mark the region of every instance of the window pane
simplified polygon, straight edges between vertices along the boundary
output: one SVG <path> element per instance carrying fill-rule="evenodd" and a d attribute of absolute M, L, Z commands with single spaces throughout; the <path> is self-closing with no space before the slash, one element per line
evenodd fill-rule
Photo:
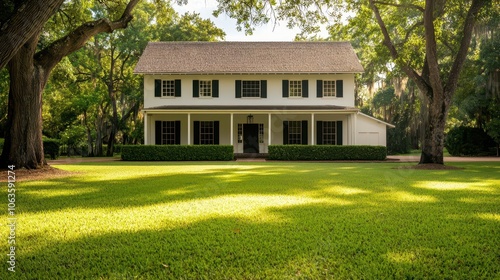
<path fill-rule="evenodd" d="M 162 124 L 162 138 L 161 143 L 165 145 L 172 145 L 176 144 L 175 141 L 176 137 L 175 132 L 175 126 L 176 122 L 174 121 L 163 121 Z"/>
<path fill-rule="evenodd" d="M 302 144 L 302 122 L 300 121 L 289 121 L 288 124 L 288 144 Z"/>
<path fill-rule="evenodd" d="M 207 97 L 211 97 L 212 95 L 211 89 L 212 89 L 211 83 L 210 79 L 209 81 L 205 81 L 201 80 L 199 82 L 199 96 Z"/>
<path fill-rule="evenodd" d="M 296 81 L 293 80 L 289 81 L 289 96 L 292 97 L 301 97 L 302 95 L 302 81 Z"/>
<path fill-rule="evenodd" d="M 163 80 L 162 83 L 162 96 L 171 97 L 175 96 L 175 81 L 173 80 Z"/>
<path fill-rule="evenodd" d="M 336 95 L 335 81 L 323 81 L 323 96 L 326 96 L 335 97 Z"/>
<path fill-rule="evenodd" d="M 322 140 L 324 145 L 335 145 L 336 143 L 336 122 L 334 121 L 323 121 L 323 138 Z"/>
<path fill-rule="evenodd" d="M 200 121 L 200 144 L 205 144 L 209 145 L 214 144 L 214 122 L 212 121 Z"/>
<path fill-rule="evenodd" d="M 260 97 L 260 81 L 242 81 L 242 97 Z"/>

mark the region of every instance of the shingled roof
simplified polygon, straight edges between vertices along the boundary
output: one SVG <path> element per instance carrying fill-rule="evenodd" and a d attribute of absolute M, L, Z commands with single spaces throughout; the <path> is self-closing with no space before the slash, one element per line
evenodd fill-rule
<path fill-rule="evenodd" d="M 363 68 L 359 62 L 358 58 L 349 42 L 150 42 L 145 49 L 136 66 L 135 74 L 238 74 L 253 73 L 257 74 L 288 73 L 356 73 L 363 72 Z"/>

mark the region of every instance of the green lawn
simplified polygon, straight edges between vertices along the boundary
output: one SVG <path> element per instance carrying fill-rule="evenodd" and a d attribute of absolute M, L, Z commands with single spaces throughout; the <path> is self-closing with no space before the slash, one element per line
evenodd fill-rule
<path fill-rule="evenodd" d="M 9 273 L 5 261 L 0 272 L 1 279 L 303 279 L 500 279 L 500 163 L 451 163 L 466 169 L 439 171 L 393 169 L 402 164 L 386 163 L 285 163 L 267 162 L 242 163 L 236 162 L 208 163 L 147 163 L 129 162 L 95 163 L 84 162 L 78 165 L 58 165 L 60 169 L 81 172 L 71 177 L 17 183 L 17 264 L 15 274 Z M 7 252 L 7 217 L 4 209 L 1 219 L 3 254 Z M 1 195 L 6 198 L 7 194 L 3 186 Z"/>

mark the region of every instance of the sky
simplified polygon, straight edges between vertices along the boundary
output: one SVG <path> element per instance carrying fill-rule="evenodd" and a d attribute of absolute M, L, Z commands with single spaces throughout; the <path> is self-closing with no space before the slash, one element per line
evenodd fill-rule
<path fill-rule="evenodd" d="M 225 41 L 293 41 L 296 34 L 301 33 L 298 28 L 292 29 L 286 28 L 286 22 L 278 22 L 275 27 L 273 23 L 266 24 L 268 25 L 257 26 L 253 34 L 254 35 L 245 35 L 245 31 L 237 31 L 236 26 L 236 20 L 229 17 L 222 13 L 218 18 L 212 16 L 212 12 L 216 9 L 218 3 L 214 0 L 189 0 L 187 5 L 180 6 L 176 4 L 173 4 L 174 9 L 180 14 L 184 14 L 186 12 L 194 12 L 199 13 L 202 18 L 209 18 L 214 22 L 216 26 L 224 30 L 226 34 Z"/>

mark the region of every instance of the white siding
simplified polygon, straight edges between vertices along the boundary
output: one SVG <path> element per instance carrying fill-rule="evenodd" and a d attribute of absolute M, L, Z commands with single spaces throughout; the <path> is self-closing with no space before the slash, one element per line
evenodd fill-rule
<path fill-rule="evenodd" d="M 354 74 L 320 75 L 279 75 L 274 75 L 145 75 L 144 80 L 144 107 L 148 108 L 169 105 L 189 105 L 196 106 L 205 105 L 209 106 L 218 105 L 233 105 L 237 106 L 246 105 L 275 105 L 279 106 L 314 105 L 336 105 L 341 106 L 354 107 Z M 267 98 L 235 98 L 235 80 L 267 80 Z M 163 79 L 170 80 L 181 79 L 181 97 L 154 97 L 154 79 Z M 309 94 L 309 98 L 295 98 L 297 97 L 285 98 L 282 97 L 282 80 L 308 80 Z M 343 97 L 339 98 L 333 97 L 316 98 L 316 80 L 343 80 Z M 219 80 L 219 98 L 193 98 L 193 80 Z"/>
<path fill-rule="evenodd" d="M 357 130 L 356 141 L 356 145 L 377 145 L 386 146 L 386 130 L 387 128 L 386 124 L 377 121 L 358 113 L 356 126 Z"/>

